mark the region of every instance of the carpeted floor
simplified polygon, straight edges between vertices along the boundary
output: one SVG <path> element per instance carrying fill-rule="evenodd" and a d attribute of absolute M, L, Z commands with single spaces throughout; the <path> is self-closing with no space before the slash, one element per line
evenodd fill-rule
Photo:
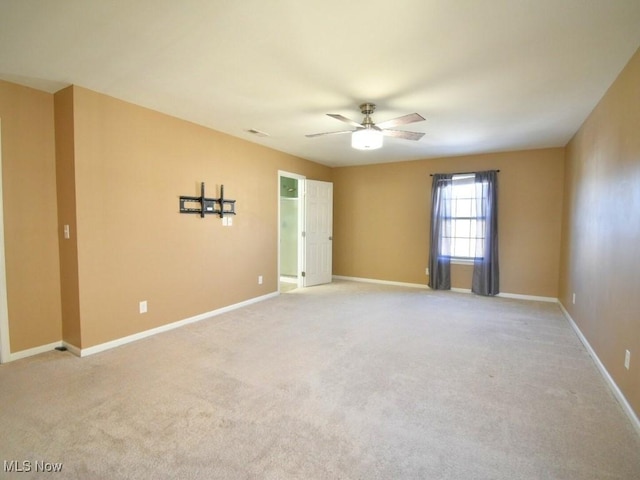
<path fill-rule="evenodd" d="M 220 316 L 83 359 L 56 351 L 0 366 L 0 459 L 5 470 L 23 462 L 63 462 L 61 473 L 38 474 L 43 478 L 90 479 L 435 479 L 467 480 L 640 479 L 640 439 L 557 305 L 372 284 L 339 281 L 329 285 L 296 290 Z M 30 478 L 34 473 L 0 473 L 1 478 Z"/>

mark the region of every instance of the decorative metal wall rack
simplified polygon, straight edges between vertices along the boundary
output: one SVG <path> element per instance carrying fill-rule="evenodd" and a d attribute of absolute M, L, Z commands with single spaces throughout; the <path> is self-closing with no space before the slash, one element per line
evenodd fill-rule
<path fill-rule="evenodd" d="M 235 208 L 235 200 L 224 199 L 224 185 L 220 185 L 220 198 L 205 198 L 205 183 L 201 182 L 201 196 L 180 196 L 180 213 L 198 214 L 203 218 L 208 214 L 215 214 L 222 218 L 226 215 L 236 215 Z"/>

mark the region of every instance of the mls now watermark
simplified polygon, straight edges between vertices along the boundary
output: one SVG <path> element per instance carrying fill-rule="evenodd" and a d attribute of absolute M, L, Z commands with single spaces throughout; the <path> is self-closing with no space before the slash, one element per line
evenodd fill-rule
<path fill-rule="evenodd" d="M 36 460 L 36 461 L 25 460 L 21 461 L 17 460 L 3 460 L 3 471 L 6 473 L 24 473 L 33 472 L 56 473 L 62 472 L 63 463 L 56 463 Z"/>

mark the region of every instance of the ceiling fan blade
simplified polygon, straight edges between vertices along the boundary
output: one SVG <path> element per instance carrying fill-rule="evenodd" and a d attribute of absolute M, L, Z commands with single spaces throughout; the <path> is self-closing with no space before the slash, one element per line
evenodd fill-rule
<path fill-rule="evenodd" d="M 333 118 L 346 123 L 355 127 L 361 127 L 362 129 L 363 125 L 350 119 L 339 114 L 326 114 L 329 116 Z"/>
<path fill-rule="evenodd" d="M 398 117 L 381 123 L 377 123 L 377 126 L 383 129 L 416 122 L 423 121 L 426 119 L 417 113 L 413 113 Z"/>
<path fill-rule="evenodd" d="M 408 140 L 419 141 L 426 133 L 420 132 L 415 132 L 396 130 L 384 129 L 383 131 L 383 135 Z"/>
<path fill-rule="evenodd" d="M 345 131 L 325 132 L 313 134 L 310 134 L 304 135 L 309 138 L 321 136 L 332 135 L 350 133 L 354 132 L 351 130 L 343 130 Z"/>

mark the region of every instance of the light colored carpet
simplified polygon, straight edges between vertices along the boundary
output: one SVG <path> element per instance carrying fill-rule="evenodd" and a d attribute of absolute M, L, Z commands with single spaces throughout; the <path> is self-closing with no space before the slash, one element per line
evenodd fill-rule
<path fill-rule="evenodd" d="M 284 293 L 289 292 L 297 288 L 297 284 L 288 282 L 283 282 L 281 281 L 279 285 L 280 287 L 280 293 Z"/>
<path fill-rule="evenodd" d="M 83 359 L 56 351 L 0 366 L 0 460 L 64 462 L 62 474 L 43 474 L 43 478 L 114 479 L 506 479 L 640 479 L 640 439 L 557 305 L 454 293 L 341 281 L 325 286 L 299 289 L 242 309 Z M 0 474 L 4 477 L 29 478 L 30 473 Z"/>

